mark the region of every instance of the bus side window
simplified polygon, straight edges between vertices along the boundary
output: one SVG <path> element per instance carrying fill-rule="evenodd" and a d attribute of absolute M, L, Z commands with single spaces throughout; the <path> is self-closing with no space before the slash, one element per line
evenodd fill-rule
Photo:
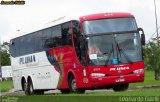
<path fill-rule="evenodd" d="M 43 35 L 44 37 L 45 42 L 44 43 L 44 47 L 46 50 L 49 49 L 61 46 L 62 45 L 61 42 L 62 42 L 61 37 L 61 26 L 54 26 L 45 30 Z"/>
<path fill-rule="evenodd" d="M 10 47 L 9 51 L 12 57 L 16 57 L 16 52 L 15 39 L 13 39 L 10 43 Z"/>
<path fill-rule="evenodd" d="M 25 53 L 23 54 L 29 54 L 34 53 L 35 49 L 34 44 L 35 46 L 35 42 L 34 35 L 32 34 L 28 34 L 30 35 L 26 35 L 25 38 L 25 45 L 26 43 L 25 47 L 26 45 L 25 49 Z"/>
<path fill-rule="evenodd" d="M 51 28 L 51 37 L 50 37 L 53 49 L 55 47 L 57 47 L 62 46 L 62 42 L 61 31 L 61 26 L 59 25 L 57 26 L 55 26 Z"/>
<path fill-rule="evenodd" d="M 20 44 L 19 48 L 20 50 L 20 55 L 23 55 L 27 53 L 25 53 L 26 51 L 26 46 L 25 48 L 26 44 L 25 37 L 20 37 L 19 41 L 20 41 L 19 45 Z"/>
<path fill-rule="evenodd" d="M 35 51 L 38 52 L 43 51 L 43 38 L 42 31 L 39 31 L 35 33 Z"/>
<path fill-rule="evenodd" d="M 20 52 L 19 43 L 20 45 L 19 40 L 21 38 L 16 38 L 15 42 L 15 46 L 16 54 L 15 52 L 16 57 L 20 55 Z"/>
<path fill-rule="evenodd" d="M 62 45 L 72 45 L 72 34 L 70 26 L 72 24 L 69 22 L 67 23 L 62 24 Z"/>
<path fill-rule="evenodd" d="M 51 48 L 53 48 L 53 43 L 52 45 L 53 41 L 52 38 L 53 40 L 52 35 L 51 28 L 48 28 L 43 31 L 44 43 L 44 49 L 47 50 Z"/>

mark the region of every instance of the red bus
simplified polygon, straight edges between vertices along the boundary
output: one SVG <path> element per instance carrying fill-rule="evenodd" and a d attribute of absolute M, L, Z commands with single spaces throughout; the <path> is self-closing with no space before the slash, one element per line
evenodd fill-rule
<path fill-rule="evenodd" d="M 15 90 L 23 90 L 27 95 L 38 94 L 43 94 L 46 90 L 59 89 L 63 93 L 68 93 L 72 92 L 77 93 L 84 93 L 87 89 L 109 88 L 113 88 L 114 91 L 123 91 L 127 89 L 130 83 L 139 82 L 144 82 L 144 67 L 142 46 L 145 44 L 145 36 L 142 28 L 138 28 L 136 22 L 135 18 L 132 14 L 126 13 L 102 13 L 100 14 L 95 14 L 83 16 L 77 19 L 71 19 L 63 21 L 59 21 L 50 26 L 30 33 L 23 36 L 18 37 L 11 40 L 10 50 L 11 56 L 11 61 L 13 72 L 13 78 L 14 86 Z"/>

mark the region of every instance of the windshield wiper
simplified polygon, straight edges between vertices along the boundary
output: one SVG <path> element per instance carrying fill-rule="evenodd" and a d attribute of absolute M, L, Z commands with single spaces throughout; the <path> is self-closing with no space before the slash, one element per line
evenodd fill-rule
<path fill-rule="evenodd" d="M 105 68 L 108 64 L 110 58 L 112 54 L 112 52 L 114 57 L 114 52 L 113 45 L 112 43 L 112 48 L 109 53 L 108 55 L 108 59 L 106 59 L 104 67 L 105 65 Z"/>
<path fill-rule="evenodd" d="M 128 55 L 127 55 L 122 48 L 121 50 L 117 41 L 116 43 L 118 50 L 119 53 L 121 58 L 121 51 L 122 53 L 128 62 L 131 64 L 133 63 L 130 59 Z"/>
<path fill-rule="evenodd" d="M 120 62 L 119 59 L 118 53 L 119 52 L 120 58 L 121 56 L 121 51 L 122 53 L 126 59 L 129 63 L 133 63 L 128 56 L 123 50 L 124 49 L 120 49 L 119 44 L 116 39 L 114 35 L 114 40 L 116 45 L 116 49 L 118 50 L 118 52 L 116 51 L 117 53 L 118 62 Z"/>

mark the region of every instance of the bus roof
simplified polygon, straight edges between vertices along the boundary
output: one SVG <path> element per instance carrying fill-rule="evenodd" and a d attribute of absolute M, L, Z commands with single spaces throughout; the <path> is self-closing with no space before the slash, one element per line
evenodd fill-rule
<path fill-rule="evenodd" d="M 100 19 L 109 18 L 114 18 L 129 17 L 134 17 L 132 14 L 128 13 L 113 12 L 110 13 L 110 12 L 106 13 L 92 14 L 91 15 L 81 16 L 80 18 L 78 17 L 65 17 L 67 16 L 61 17 L 59 18 L 47 23 L 44 25 L 33 30 L 25 32 L 26 33 L 21 34 L 21 35 L 14 38 L 13 39 L 26 35 L 33 33 L 37 31 L 39 31 L 50 27 L 65 23 L 66 22 L 72 21 L 73 20 L 77 20 L 81 22 L 82 23 L 83 21 L 90 20 Z"/>
<path fill-rule="evenodd" d="M 47 28 L 61 24 L 66 23 L 64 22 L 68 22 L 74 20 L 80 20 L 76 17 L 69 17 L 63 16 L 65 17 L 61 17 L 52 21 L 47 23 L 43 29 Z"/>
<path fill-rule="evenodd" d="M 132 14 L 128 13 L 112 12 L 111 13 L 110 12 L 106 13 L 102 13 L 89 15 L 88 15 L 80 17 L 80 22 L 82 22 L 88 20 L 102 19 L 107 18 L 105 19 L 110 18 L 121 18 L 130 17 L 134 17 Z"/>
<path fill-rule="evenodd" d="M 77 17 L 69 17 L 63 16 L 65 17 L 59 17 L 59 18 L 54 20 L 47 23 L 42 26 L 36 28 L 32 30 L 26 32 L 14 38 L 11 39 L 16 39 L 16 38 L 30 34 L 35 32 L 38 31 L 49 28 L 53 26 L 54 26 L 65 23 L 66 22 L 68 22 L 74 20 L 78 20 L 79 22 L 79 18 Z"/>

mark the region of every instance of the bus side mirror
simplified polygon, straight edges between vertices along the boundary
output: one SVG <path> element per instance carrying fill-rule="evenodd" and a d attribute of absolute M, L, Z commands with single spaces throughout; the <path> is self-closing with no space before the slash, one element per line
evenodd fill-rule
<path fill-rule="evenodd" d="M 138 31 L 141 32 L 141 44 L 144 45 L 145 45 L 145 36 L 144 32 L 142 28 L 138 28 Z"/>

